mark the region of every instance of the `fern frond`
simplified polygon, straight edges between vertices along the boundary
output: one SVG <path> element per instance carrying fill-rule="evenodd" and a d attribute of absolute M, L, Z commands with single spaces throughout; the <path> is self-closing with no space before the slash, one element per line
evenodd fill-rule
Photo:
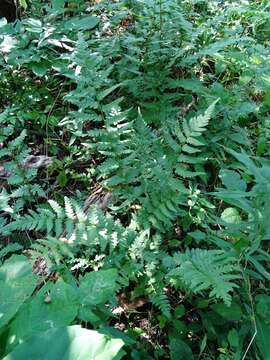
<path fill-rule="evenodd" d="M 162 313 L 162 314 L 168 318 L 170 318 L 171 313 L 170 315 L 171 306 L 168 298 L 163 289 L 161 290 L 159 289 L 158 291 L 150 296 L 150 298 L 154 306 L 155 305 Z"/>
<path fill-rule="evenodd" d="M 235 258 L 220 250 L 211 250 L 194 249 L 186 251 L 185 253 L 175 255 L 173 259 L 178 266 L 169 272 L 168 278 L 179 278 L 192 292 L 197 293 L 206 290 L 210 290 L 210 296 L 218 299 L 222 299 L 226 305 L 230 305 L 232 299 L 230 294 L 238 285 L 233 281 L 241 278 L 239 267 Z"/>
<path fill-rule="evenodd" d="M 63 214 L 63 210 L 62 208 L 56 201 L 52 200 L 48 200 L 48 202 L 53 210 L 54 210 L 58 217 L 61 217 Z"/>
<path fill-rule="evenodd" d="M 65 203 L 65 212 L 68 218 L 72 220 L 75 218 L 75 215 L 72 204 L 69 198 L 65 197 L 64 199 Z"/>

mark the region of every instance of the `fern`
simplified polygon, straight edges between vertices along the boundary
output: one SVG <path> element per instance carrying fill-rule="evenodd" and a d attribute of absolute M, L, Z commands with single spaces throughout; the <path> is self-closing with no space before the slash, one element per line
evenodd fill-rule
<path fill-rule="evenodd" d="M 34 231 L 39 234 L 43 234 L 45 239 L 51 239 L 49 243 L 68 244 L 75 249 L 81 246 L 89 247 L 89 252 L 94 251 L 97 245 L 103 252 L 109 245 L 112 252 L 114 248 L 121 246 L 127 246 L 122 238 L 125 229 L 119 223 L 114 221 L 112 217 L 104 215 L 100 209 L 98 209 L 93 205 L 90 209 L 88 214 L 84 213 L 82 207 L 74 201 L 65 197 L 65 202 L 64 207 L 60 206 L 55 200 L 48 200 L 49 206 L 37 209 L 37 211 L 30 210 L 23 216 L 18 217 L 1 228 L 0 233 L 5 236 L 15 232 Z M 144 238 L 144 234 L 141 234 L 141 242 Z M 43 244 L 43 239 L 37 243 Z"/>
<path fill-rule="evenodd" d="M 61 239 L 52 237 L 48 237 L 46 238 L 37 240 L 31 247 L 31 255 L 33 260 L 41 257 L 44 259 L 48 268 L 51 268 L 54 264 L 59 265 L 66 260 L 70 261 L 74 259 L 75 252 L 72 251 L 73 249 Z"/>
<path fill-rule="evenodd" d="M 171 314 L 170 313 L 171 308 L 169 300 L 163 289 L 159 289 L 153 294 L 152 294 L 150 298 L 153 304 L 154 305 L 158 308 L 165 317 L 170 318 Z"/>
<path fill-rule="evenodd" d="M 216 104 L 218 100 L 216 100 L 210 105 L 203 115 L 199 115 L 198 117 L 193 118 L 188 121 L 185 118 L 183 121 L 183 131 L 182 133 L 178 130 L 175 131 L 181 144 L 183 143 L 182 151 L 188 154 L 193 154 L 201 151 L 197 148 L 205 144 L 200 140 L 202 133 L 206 131 L 206 128 L 213 113 Z"/>
<path fill-rule="evenodd" d="M 234 281 L 241 278 L 240 270 L 235 257 L 233 257 L 221 250 L 213 250 L 191 249 L 182 254 L 178 254 L 173 257 L 176 267 L 167 274 L 168 279 L 172 279 L 181 280 L 191 292 L 197 293 L 206 290 L 210 291 L 210 296 L 218 299 L 222 299 L 225 304 L 229 306 L 232 300 L 231 292 L 239 286 Z"/>
<path fill-rule="evenodd" d="M 14 198 L 21 198 L 35 196 L 43 198 L 47 197 L 46 196 L 46 194 L 42 187 L 38 184 L 28 184 L 26 185 L 22 185 L 12 192 L 11 197 Z"/>
<path fill-rule="evenodd" d="M 183 125 L 178 121 L 175 125 L 175 119 L 168 122 L 168 126 L 161 128 L 160 134 L 153 130 L 144 120 L 140 114 L 137 120 L 133 122 L 128 122 L 122 117 L 117 116 L 114 122 L 110 117 L 105 130 L 91 133 L 97 143 L 96 148 L 102 154 L 110 157 L 99 168 L 100 174 L 104 179 L 104 185 L 113 189 L 115 194 L 119 196 L 119 203 L 115 210 L 123 210 L 135 203 L 139 208 L 139 217 L 144 227 L 154 226 L 162 231 L 173 222 L 175 218 L 181 214 L 181 207 L 188 203 L 189 188 L 183 184 L 185 180 L 206 174 L 201 170 L 206 159 L 204 155 L 198 156 L 204 144 L 202 136 L 205 131 L 215 106 L 216 100 L 203 114 L 189 120 L 183 120 Z M 200 171 L 197 170 L 201 166 Z"/>

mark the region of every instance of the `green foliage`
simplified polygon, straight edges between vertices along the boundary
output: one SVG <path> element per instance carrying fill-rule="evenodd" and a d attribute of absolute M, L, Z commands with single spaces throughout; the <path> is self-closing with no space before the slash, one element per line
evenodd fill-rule
<path fill-rule="evenodd" d="M 1 298 L 1 303 L 0 312 L 1 310 L 0 327 L 2 328 L 8 323 L 17 312 L 20 307 L 27 298 L 30 297 L 35 287 L 36 280 L 34 275 L 32 273 L 30 264 L 24 256 L 20 255 L 14 255 L 0 267 Z"/>
<path fill-rule="evenodd" d="M 12 25 L 0 20 L 0 262 L 0 359 L 38 358 L 103 359 L 200 359 L 235 360 L 268 359 L 270 258 L 268 244 L 270 236 L 268 199 L 270 195 L 269 138 L 269 61 L 270 7 L 267 1 L 199 1 L 195 0 L 43 1 L 19 1 L 24 10 L 22 18 Z M 40 156 L 50 160 L 42 166 L 29 167 L 26 159 Z"/>
<path fill-rule="evenodd" d="M 205 131 L 214 108 L 215 102 L 206 110 L 205 114 L 192 118 L 188 122 L 185 118 L 182 124 L 178 119 L 168 120 L 168 124 L 160 129 L 160 134 L 150 128 L 141 117 L 135 122 L 132 129 L 130 124 L 123 122 L 123 117 L 116 116 L 115 120 L 111 120 L 109 126 L 99 132 L 95 139 L 99 152 L 111 157 L 100 166 L 99 170 L 103 177 L 107 177 L 104 183 L 106 187 L 112 188 L 124 203 L 118 205 L 121 209 L 135 202 L 141 203 L 141 210 L 138 215 L 147 226 L 152 225 L 162 230 L 165 225 L 169 225 L 181 212 L 179 205 L 187 206 L 189 191 L 184 185 L 183 180 L 204 175 L 203 167 L 206 157 L 197 155 L 202 151 L 203 142 L 202 135 Z M 112 143 L 114 146 L 112 155 L 111 150 Z M 196 171 L 199 167 L 201 171 Z"/>
<path fill-rule="evenodd" d="M 123 345 L 123 341 L 120 339 L 109 338 L 105 335 L 92 330 L 83 329 L 78 324 L 73 326 L 51 329 L 43 333 L 34 335 L 30 340 L 25 342 L 18 346 L 9 354 L 2 359 L 8 360 L 15 359 L 23 359 L 26 357 L 35 358 L 54 359 L 55 357 L 64 358 L 68 356 L 82 360 L 87 358 L 105 360 L 116 359 L 121 359 L 123 354 L 119 353 L 119 351 Z"/>
<path fill-rule="evenodd" d="M 230 305 L 232 298 L 230 294 L 238 284 L 232 282 L 240 277 L 239 274 L 239 267 L 237 266 L 236 259 L 227 255 L 222 250 L 211 250 L 194 249 L 184 252 L 186 253 L 174 255 L 173 260 L 175 262 L 176 268 L 172 270 L 167 274 L 168 278 L 178 278 L 185 283 L 190 290 L 196 293 L 210 288 L 210 296 L 219 299 L 219 298 L 223 300 L 225 304 Z"/>

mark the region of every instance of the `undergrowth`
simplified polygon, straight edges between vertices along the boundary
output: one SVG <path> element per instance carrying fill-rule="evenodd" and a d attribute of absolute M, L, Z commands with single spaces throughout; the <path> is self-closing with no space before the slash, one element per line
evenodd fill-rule
<path fill-rule="evenodd" d="M 270 92 L 269 63 L 270 7 L 267 1 L 142 0 L 96 1 L 32 1 L 27 4 L 22 20 L 10 24 L 0 18 L 0 265 L 0 357 L 4 359 L 176 359 L 233 360 L 270 359 L 270 297 L 268 287 L 270 276 L 268 242 L 270 238 L 269 216 L 270 176 L 269 148 L 270 134 Z"/>

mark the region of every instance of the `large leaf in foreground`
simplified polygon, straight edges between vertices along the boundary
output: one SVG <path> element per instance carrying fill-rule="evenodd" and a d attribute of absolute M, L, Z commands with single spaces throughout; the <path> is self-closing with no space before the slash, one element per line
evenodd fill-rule
<path fill-rule="evenodd" d="M 36 278 L 32 272 L 32 268 L 30 263 L 26 257 L 21 255 L 14 255 L 9 259 L 1 266 L 0 271 L 0 328 L 7 324 L 10 319 L 14 316 L 20 307 L 24 302 L 32 293 L 35 287 L 36 283 Z"/>
<path fill-rule="evenodd" d="M 18 340 L 25 340 L 32 336 L 36 333 L 48 330 L 52 328 L 57 328 L 67 326 L 71 324 L 77 314 L 79 304 L 76 291 L 71 285 L 67 284 L 64 281 L 60 280 L 56 283 L 49 283 L 44 286 L 33 299 L 27 301 L 20 309 L 17 315 L 10 325 L 10 333 L 9 346 L 17 345 Z M 10 347 L 9 350 L 13 350 Z"/>
<path fill-rule="evenodd" d="M 84 329 L 77 325 L 67 327 L 51 329 L 45 332 L 42 332 L 32 337 L 27 341 L 16 347 L 14 351 L 7 355 L 3 360 L 56 360 L 105 360 L 120 359 L 122 354 L 119 352 L 124 344 L 123 340 L 109 337 L 96 331 Z"/>

